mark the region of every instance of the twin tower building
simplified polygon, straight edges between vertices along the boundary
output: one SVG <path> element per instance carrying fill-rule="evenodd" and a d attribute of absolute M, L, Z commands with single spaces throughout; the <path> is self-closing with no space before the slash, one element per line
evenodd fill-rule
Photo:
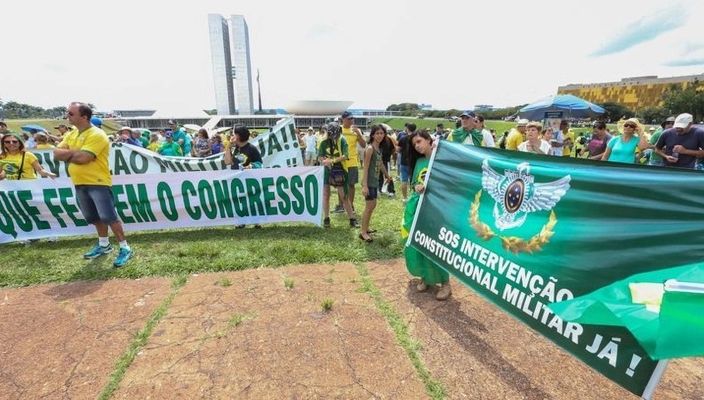
<path fill-rule="evenodd" d="M 250 115 L 254 113 L 253 104 L 252 77 L 248 27 L 244 17 L 240 15 L 232 15 L 228 18 L 218 14 L 208 14 L 209 31 L 217 111 L 218 115 Z"/>

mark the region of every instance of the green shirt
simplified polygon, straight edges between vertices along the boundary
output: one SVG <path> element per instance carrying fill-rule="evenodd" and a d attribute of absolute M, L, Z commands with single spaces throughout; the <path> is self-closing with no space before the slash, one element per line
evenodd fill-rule
<path fill-rule="evenodd" d="M 379 182 L 378 177 L 380 169 L 381 161 L 382 160 L 380 151 L 372 147 L 372 153 L 369 164 L 367 172 L 367 176 L 365 178 L 367 183 L 367 187 L 372 188 L 378 188 Z"/>
<path fill-rule="evenodd" d="M 455 143 L 466 144 L 477 146 L 481 146 L 483 138 L 481 130 L 475 129 L 468 131 L 461 127 L 456 129 L 448 136 L 447 140 Z"/>
<path fill-rule="evenodd" d="M 651 145 L 656 145 L 658 141 L 664 130 L 661 126 L 654 132 L 649 141 L 650 146 Z M 663 162 L 663 158 L 653 149 L 650 155 L 650 161 L 653 162 Z"/>
<path fill-rule="evenodd" d="M 180 145 L 174 141 L 171 142 L 165 141 L 162 145 L 158 152 L 160 154 L 166 156 L 182 156 L 183 154 L 182 150 Z"/>
<path fill-rule="evenodd" d="M 336 144 L 333 145 L 333 143 L 330 139 L 326 139 L 321 142 L 318 151 L 319 157 L 324 158 L 338 158 L 341 156 L 343 156 L 345 160 L 349 158 L 349 152 L 347 143 L 344 137 L 341 136 L 338 140 Z M 343 159 L 342 166 L 345 171 L 347 170 Z"/>

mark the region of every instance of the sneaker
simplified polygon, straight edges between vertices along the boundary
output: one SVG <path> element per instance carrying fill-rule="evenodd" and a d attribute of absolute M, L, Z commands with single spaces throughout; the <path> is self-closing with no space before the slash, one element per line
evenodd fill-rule
<path fill-rule="evenodd" d="M 358 219 L 353 218 L 349 220 L 350 227 L 355 228 L 359 228 L 360 226 L 357 220 Z"/>
<path fill-rule="evenodd" d="M 442 301 L 446 300 L 450 297 L 451 293 L 451 289 L 450 284 L 451 283 L 447 282 L 441 286 L 440 287 L 436 295 L 436 299 Z"/>
<path fill-rule="evenodd" d="M 324 228 L 330 228 L 331 226 L 330 222 L 330 218 L 324 218 L 323 225 Z"/>
<path fill-rule="evenodd" d="M 114 267 L 119 268 L 124 266 L 132 256 L 133 256 L 134 252 L 131 248 L 120 248 L 118 255 L 113 263 Z"/>
<path fill-rule="evenodd" d="M 111 245 L 105 246 L 101 246 L 97 243 L 92 249 L 83 255 L 84 259 L 91 259 L 89 260 L 95 259 L 104 255 L 111 253 L 113 249 Z"/>
<path fill-rule="evenodd" d="M 344 213 L 345 211 L 343 206 L 341 205 L 339 205 L 335 207 L 335 209 L 331 212 L 336 213 Z"/>
<path fill-rule="evenodd" d="M 421 279 L 419 283 L 416 286 L 417 293 L 418 292 L 423 292 L 427 290 L 428 289 L 428 285 Z"/>
<path fill-rule="evenodd" d="M 246 227 L 246 225 L 244 224 L 240 224 L 242 225 L 236 225 L 235 228 L 238 229 L 242 229 Z"/>

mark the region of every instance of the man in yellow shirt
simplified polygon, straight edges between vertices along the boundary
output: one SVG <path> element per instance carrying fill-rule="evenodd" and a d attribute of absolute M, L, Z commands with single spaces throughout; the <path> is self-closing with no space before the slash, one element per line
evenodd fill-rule
<path fill-rule="evenodd" d="M 363 148 L 367 145 L 360 129 L 353 125 L 355 119 L 349 111 L 344 111 L 341 116 L 342 124 L 342 136 L 347 140 L 349 155 L 348 159 L 344 161 L 344 165 L 348 173 L 348 180 L 345 195 L 349 200 L 353 210 L 354 210 L 355 185 L 359 182 L 359 162 L 357 146 L 359 145 Z M 340 204 L 334 211 L 339 213 L 338 209 L 344 211 L 342 205 L 344 200 L 340 199 Z"/>
<path fill-rule="evenodd" d="M 511 150 L 518 151 L 518 146 L 526 140 L 526 129 L 528 121 L 525 119 L 518 119 L 516 127 L 512 129 L 507 138 L 505 147 L 507 150 Z"/>
<path fill-rule="evenodd" d="M 133 251 L 127 243 L 122 225 L 115 208 L 112 191 L 112 181 L 108 163 L 110 147 L 108 138 L 103 130 L 91 124 L 92 112 L 91 108 L 85 103 L 74 102 L 69 105 L 67 115 L 69 121 L 75 128 L 66 135 L 54 151 L 54 158 L 68 163 L 68 171 L 75 188 L 76 195 L 79 207 L 86 221 L 96 227 L 99 239 L 97 244 L 88 252 L 84 254 L 84 259 L 94 259 L 107 254 L 112 251 L 108 236 L 108 225 L 113 232 L 119 242 L 120 248 L 118 255 L 113 264 L 117 268 L 124 266 L 133 255 Z"/>

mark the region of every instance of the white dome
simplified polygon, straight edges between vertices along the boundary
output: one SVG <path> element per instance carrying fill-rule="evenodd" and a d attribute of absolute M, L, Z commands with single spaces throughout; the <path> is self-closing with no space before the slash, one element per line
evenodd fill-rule
<path fill-rule="evenodd" d="M 316 100 L 300 100 L 298 101 L 294 101 L 288 104 L 285 108 L 290 114 L 303 115 L 331 115 L 340 114 L 348 108 L 354 102 L 350 101 L 338 101 Z"/>

